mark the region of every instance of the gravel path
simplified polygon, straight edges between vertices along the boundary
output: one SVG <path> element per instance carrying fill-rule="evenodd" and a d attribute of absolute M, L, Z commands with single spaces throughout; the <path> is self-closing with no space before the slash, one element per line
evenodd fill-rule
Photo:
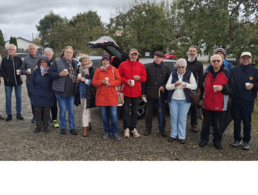
<path fill-rule="evenodd" d="M 123 138 L 120 142 L 111 139 L 104 141 L 102 137 L 104 131 L 102 124 L 99 108 L 92 109 L 92 121 L 93 129 L 89 132 L 89 136 L 85 138 L 80 135 L 82 135 L 81 116 L 81 106 L 75 108 L 76 128 L 79 132 L 79 136 L 75 136 L 70 134 L 64 135 L 59 134 L 60 129 L 53 128 L 50 123 L 50 133 L 42 133 L 34 134 L 34 128 L 35 124 L 29 123 L 32 116 L 28 97 L 25 84 L 23 84 L 22 95 L 22 114 L 25 120 L 21 121 L 16 119 L 15 102 L 14 91 L 12 101 L 13 119 L 10 121 L 0 121 L 1 130 L 0 141 L 0 160 L 5 161 L 9 160 L 13 161 L 39 161 L 43 160 L 54 161 L 83 161 L 88 160 L 93 161 L 127 161 L 131 160 L 150 161 L 175 161 L 180 160 L 197 161 L 210 160 L 215 161 L 224 160 L 258 160 L 257 152 L 258 140 L 257 124 L 253 124 L 252 139 L 250 145 L 250 151 L 245 151 L 240 147 L 234 148 L 229 145 L 233 139 L 233 133 L 232 122 L 229 126 L 222 142 L 224 149 L 218 150 L 212 145 L 212 136 L 208 145 L 204 148 L 200 148 L 198 145 L 200 133 L 194 133 L 189 130 L 190 126 L 189 121 L 190 116 L 188 116 L 188 120 L 186 140 L 186 144 L 182 145 L 177 141 L 173 143 L 168 142 L 166 138 L 158 136 L 158 130 L 157 115 L 153 119 L 153 130 L 150 136 L 143 136 L 145 119 L 138 120 L 138 132 L 142 135 L 139 139 L 132 137 L 127 139 Z M 0 114 L 6 116 L 5 111 L 5 95 L 3 81 L 0 87 Z M 123 137 L 122 119 L 119 119 L 119 135 Z M 167 111 L 167 124 L 166 131 L 169 132 L 170 126 L 170 117 Z M 198 125 L 199 130 L 201 127 L 201 119 Z"/>

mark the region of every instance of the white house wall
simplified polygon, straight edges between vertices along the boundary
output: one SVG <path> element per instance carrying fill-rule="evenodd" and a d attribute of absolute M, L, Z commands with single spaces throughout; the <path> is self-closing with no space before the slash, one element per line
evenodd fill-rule
<path fill-rule="evenodd" d="M 29 49 L 29 44 L 30 46 L 31 42 L 21 39 L 18 39 L 17 37 L 17 41 L 18 49 L 21 50 L 23 49 L 25 51 Z M 9 41 L 7 41 L 5 45 L 5 47 L 6 49 L 9 45 Z M 38 49 L 43 47 L 42 46 L 36 45 L 37 50 Z"/>

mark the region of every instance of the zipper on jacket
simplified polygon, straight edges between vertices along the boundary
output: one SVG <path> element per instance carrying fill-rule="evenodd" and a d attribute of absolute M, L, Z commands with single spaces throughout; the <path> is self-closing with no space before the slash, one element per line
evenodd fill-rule
<path fill-rule="evenodd" d="M 16 75 L 16 73 L 15 62 L 13 62 L 14 73 L 14 77 L 16 86 L 17 86 Z"/>

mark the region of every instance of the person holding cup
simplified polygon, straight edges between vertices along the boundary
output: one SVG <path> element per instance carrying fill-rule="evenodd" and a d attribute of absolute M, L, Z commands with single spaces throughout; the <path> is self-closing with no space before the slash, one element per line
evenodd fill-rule
<path fill-rule="evenodd" d="M 82 119 L 83 133 L 83 137 L 89 136 L 88 135 L 88 130 L 92 129 L 91 118 L 90 107 L 95 106 L 95 97 L 91 89 L 90 90 L 92 80 L 95 72 L 95 68 L 92 67 L 93 63 L 88 55 L 84 55 L 78 60 L 81 62 L 81 66 L 79 68 L 79 72 L 77 78 L 79 82 L 79 86 L 80 98 L 82 109 Z"/>
<path fill-rule="evenodd" d="M 37 53 L 37 48 L 35 44 L 31 43 L 29 46 L 29 55 L 25 57 L 22 65 L 21 70 L 23 75 L 26 75 L 26 82 L 27 92 L 30 99 L 31 99 L 30 88 L 30 79 L 32 71 L 36 68 L 38 60 L 40 59 L 41 55 Z M 31 103 L 31 106 L 33 117 L 31 120 L 31 123 L 34 123 L 36 121 L 35 118 L 33 105 Z"/>
<path fill-rule="evenodd" d="M 170 110 L 171 124 L 171 134 L 168 140 L 169 142 L 173 142 L 177 137 L 177 135 L 179 139 L 181 144 L 185 144 L 186 124 L 187 118 L 187 114 L 190 108 L 191 104 L 191 100 L 187 89 L 196 90 L 197 88 L 197 84 L 194 76 L 193 73 L 188 71 L 187 66 L 187 61 L 182 58 L 177 60 L 176 64 L 176 68 L 177 69 L 172 72 L 166 85 L 166 89 L 168 90 L 168 94 L 167 99 L 169 106 Z M 189 73 L 189 78 L 185 75 L 188 75 Z"/>
<path fill-rule="evenodd" d="M 22 120 L 23 120 L 23 118 L 21 114 L 22 106 L 21 102 L 22 96 L 21 98 L 22 85 L 21 72 L 22 60 L 20 57 L 16 56 L 15 55 L 17 48 L 14 44 L 11 44 L 7 47 L 8 53 L 7 57 L 3 58 L 1 65 L 1 76 L 3 77 L 4 81 L 6 97 L 6 110 L 7 118 L 4 120 L 8 121 L 12 119 L 12 104 L 11 100 L 12 96 L 12 91 L 14 87 L 15 92 L 16 102 L 16 110 L 17 114 L 16 115 L 17 119 Z M 0 115 L 0 119 L 4 119 L 1 117 Z"/>
<path fill-rule="evenodd" d="M 69 119 L 69 127 L 71 135 L 78 135 L 78 131 L 75 130 L 75 124 L 74 120 L 75 116 L 74 109 L 74 101 L 77 88 L 76 89 L 77 81 L 77 66 L 78 62 L 72 58 L 75 58 L 75 54 L 74 49 L 70 46 L 66 46 L 61 53 L 60 59 L 56 59 L 53 63 L 50 69 L 50 75 L 53 80 L 52 89 L 54 92 L 58 102 L 59 106 L 60 128 L 60 134 L 65 135 L 66 133 L 66 111 L 68 111 Z"/>
<path fill-rule="evenodd" d="M 240 65 L 231 70 L 236 86 L 235 92 L 231 95 L 232 99 L 232 104 L 235 116 L 234 119 L 234 141 L 231 145 L 234 147 L 240 146 L 243 139 L 243 144 L 242 148 L 246 150 L 250 149 L 249 143 L 251 139 L 251 124 L 252 114 L 254 107 L 254 102 L 257 96 L 258 86 L 258 69 L 251 65 L 252 61 L 252 56 L 250 52 L 244 52 L 241 54 L 240 61 L 241 65 Z M 244 137 L 241 136 L 241 121 L 243 121 L 243 129 Z"/>
<path fill-rule="evenodd" d="M 146 82 L 146 78 L 147 76 L 145 68 L 143 64 L 139 62 L 138 54 L 139 56 L 139 54 L 137 49 L 131 49 L 129 54 L 129 58 L 125 62 L 121 63 L 118 69 L 119 73 L 121 77 L 121 81 L 122 85 L 120 87 L 121 90 L 124 95 L 123 115 L 123 119 L 124 137 L 129 138 L 130 134 L 135 137 L 137 138 L 141 137 L 136 128 L 138 115 L 137 112 L 139 103 L 141 95 L 141 84 L 142 82 Z M 130 107 L 131 109 L 131 117 L 130 114 Z"/>
<path fill-rule="evenodd" d="M 210 67 L 203 76 L 200 83 L 201 97 L 202 98 L 198 104 L 203 107 L 203 113 L 204 119 L 202 125 L 201 136 L 201 140 L 199 144 L 200 147 L 205 147 L 209 141 L 210 129 L 211 122 L 214 126 L 213 138 L 213 142 L 214 146 L 218 149 L 222 149 L 223 147 L 221 143 L 222 139 L 222 135 L 224 131 L 223 126 L 223 121 L 224 113 L 227 109 L 229 95 L 233 93 L 235 89 L 235 83 L 231 74 L 231 73 L 222 66 L 223 62 L 221 56 L 216 54 L 211 57 L 211 65 Z"/>
<path fill-rule="evenodd" d="M 114 138 L 116 141 L 120 141 L 121 139 L 119 135 L 118 134 L 118 124 L 117 101 L 117 94 L 116 87 L 120 85 L 121 81 L 121 78 L 117 69 L 111 65 L 110 64 L 110 60 L 108 55 L 103 55 L 102 58 L 100 67 L 96 69 L 95 74 L 92 80 L 92 86 L 97 87 L 96 98 L 96 106 L 100 107 L 105 134 L 104 133 L 103 139 L 107 140 L 110 137 Z M 110 129 L 109 117 L 111 120 L 111 127 Z"/>

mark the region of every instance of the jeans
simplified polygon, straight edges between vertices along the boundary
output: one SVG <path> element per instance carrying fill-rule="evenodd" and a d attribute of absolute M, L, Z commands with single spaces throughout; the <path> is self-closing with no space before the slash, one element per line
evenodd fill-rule
<path fill-rule="evenodd" d="M 123 127 L 124 129 L 129 128 L 130 131 L 133 131 L 135 127 L 136 129 L 138 115 L 137 112 L 139 104 L 140 97 L 124 97 L 123 114 Z M 130 114 L 130 106 L 131 108 L 131 117 Z"/>
<path fill-rule="evenodd" d="M 234 111 L 235 116 L 234 119 L 234 140 L 237 141 L 242 141 L 240 140 L 243 139 L 243 142 L 245 142 L 249 143 L 251 139 L 251 119 L 254 106 L 254 102 L 249 102 L 237 103 L 233 101 L 232 104 Z M 241 121 L 243 121 L 243 126 L 244 137 L 242 138 L 241 133 Z"/>
<path fill-rule="evenodd" d="M 22 110 L 21 103 L 21 97 L 22 85 L 19 85 L 15 87 L 9 86 L 5 86 L 6 100 L 6 113 L 7 115 L 12 114 L 12 106 L 11 102 L 12 96 L 12 91 L 14 87 L 16 99 L 16 110 L 17 114 L 20 113 L 21 113 L 21 108 Z"/>
<path fill-rule="evenodd" d="M 118 121 L 117 106 L 100 106 L 100 107 L 104 129 L 105 133 L 109 133 L 108 134 L 112 133 L 112 135 L 116 135 L 118 132 Z M 110 115 L 111 121 L 111 129 L 110 131 L 109 117 Z"/>
<path fill-rule="evenodd" d="M 181 100 L 171 99 L 171 100 L 169 104 L 171 120 L 171 133 L 170 137 L 176 138 L 178 134 L 178 137 L 181 141 L 181 139 L 185 139 L 186 129 L 187 114 L 191 105 L 191 103 L 187 103 L 186 100 Z"/>
<path fill-rule="evenodd" d="M 30 84 L 26 84 L 27 90 L 28 95 L 31 100 L 30 88 L 29 90 L 29 88 Z M 34 116 L 34 109 L 32 104 L 31 105 L 32 113 Z"/>
<path fill-rule="evenodd" d="M 74 120 L 75 116 L 74 107 L 74 96 L 62 97 L 58 95 L 55 92 L 55 95 L 57 99 L 59 107 L 59 113 L 60 123 L 60 127 L 61 129 L 65 129 L 66 127 L 66 112 L 68 109 L 69 123 L 69 129 L 75 129 L 75 124 Z"/>
<path fill-rule="evenodd" d="M 152 119 L 154 108 L 157 107 L 158 100 L 152 99 L 147 99 L 147 105 L 146 110 L 145 123 L 146 129 L 147 129 L 151 130 L 152 128 Z M 162 100 L 162 112 L 164 117 L 163 118 L 163 130 L 165 130 L 166 123 L 166 119 L 165 115 L 166 117 L 165 108 L 165 102 L 166 101 Z"/>

